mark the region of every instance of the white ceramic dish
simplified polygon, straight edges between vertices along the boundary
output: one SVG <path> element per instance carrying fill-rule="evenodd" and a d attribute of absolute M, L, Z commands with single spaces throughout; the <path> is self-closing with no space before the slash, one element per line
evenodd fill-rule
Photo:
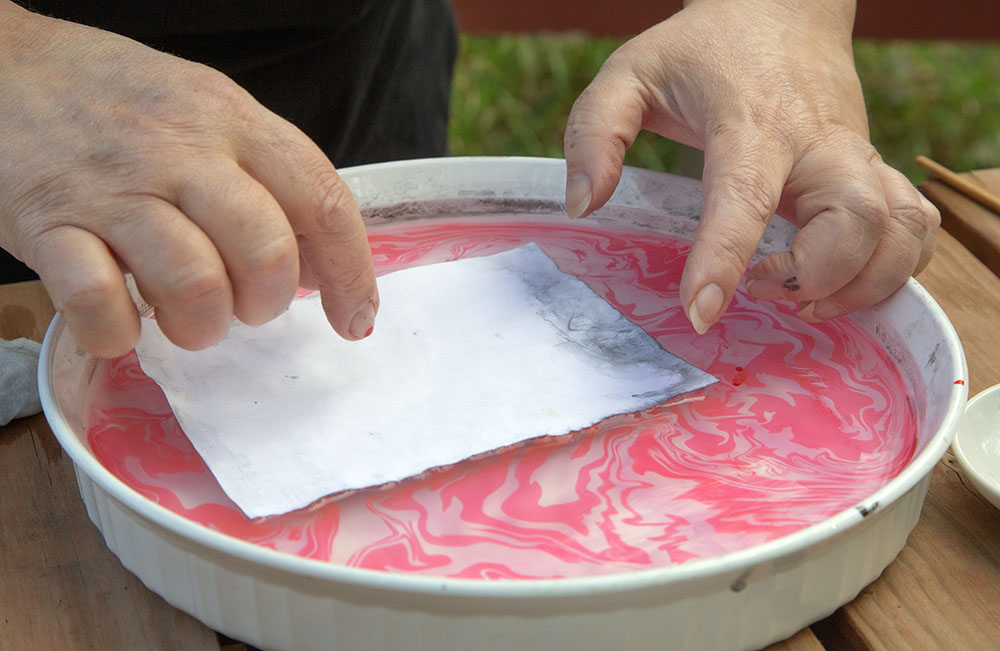
<path fill-rule="evenodd" d="M 969 401 L 958 428 L 952 448 L 966 476 L 980 494 L 996 507 L 1000 509 L 1000 385 L 995 385 L 979 393 Z"/>
<path fill-rule="evenodd" d="M 636 572 L 561 579 L 483 581 L 382 572 L 310 560 L 236 539 L 180 516 L 128 487 L 96 459 L 80 420 L 95 362 L 79 352 L 58 316 L 45 338 L 40 381 L 44 411 L 55 434 L 75 464 L 81 493 L 91 518 L 112 550 L 148 587 L 214 629 L 263 648 L 364 650 L 393 649 L 753 649 L 787 637 L 851 600 L 895 558 L 918 519 L 933 467 L 950 444 L 967 397 L 965 359 L 954 330 L 930 296 L 913 280 L 885 303 L 851 317 L 885 347 L 911 387 L 918 433 L 913 459 L 896 476 L 866 498 L 818 523 L 766 543 L 714 557 Z M 444 215 L 562 214 L 564 162 L 546 159 L 488 158 L 412 161 L 342 170 L 370 224 L 375 225 Z M 697 182 L 629 168 L 610 204 L 593 217 L 594 222 L 622 223 L 690 239 L 700 214 L 700 194 Z M 786 247 L 792 231 L 776 219 L 761 248 L 762 253 Z"/>

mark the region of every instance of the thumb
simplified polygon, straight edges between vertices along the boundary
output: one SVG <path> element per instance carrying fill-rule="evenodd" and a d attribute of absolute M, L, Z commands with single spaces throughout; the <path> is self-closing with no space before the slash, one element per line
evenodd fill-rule
<path fill-rule="evenodd" d="M 630 74 L 625 74 L 609 59 L 591 83 L 576 100 L 568 118 L 564 139 L 564 149 L 567 166 L 566 201 L 567 214 L 572 218 L 582 217 L 602 207 L 612 195 L 620 180 L 625 153 L 635 140 L 643 121 L 643 103 L 635 85 L 627 81 L 635 78 Z"/>
<path fill-rule="evenodd" d="M 791 152 L 780 147 L 776 141 L 738 129 L 715 128 L 706 139 L 703 191 L 705 205 L 691 251 L 685 265 L 680 288 L 681 300 L 695 329 L 701 334 L 716 322 L 730 302 L 763 235 L 764 230 L 777 208 L 785 182 L 791 170 L 792 160 Z"/>

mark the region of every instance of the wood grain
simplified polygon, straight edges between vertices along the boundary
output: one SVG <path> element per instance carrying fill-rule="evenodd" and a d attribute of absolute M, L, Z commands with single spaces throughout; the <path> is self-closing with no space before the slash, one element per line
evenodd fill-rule
<path fill-rule="evenodd" d="M 37 281 L 30 281 L 4 285 L 0 294 L 0 339 L 8 340 L 24 337 L 41 342 L 55 311 L 50 300 L 41 283 Z"/>
<path fill-rule="evenodd" d="M 219 651 L 216 634 L 192 618 L 169 606 L 120 565 L 88 518 L 78 492 L 72 462 L 64 454 L 41 415 L 16 421 L 0 431 L 0 615 L 0 648 L 13 650 L 90 649 L 209 649 Z"/>
<path fill-rule="evenodd" d="M 86 649 L 202 649 L 218 651 L 219 645 L 215 633 L 185 614 L 169 606 L 121 566 L 87 516 L 76 485 L 72 461 L 65 456 L 41 415 L 16 421 L 0 431 L 0 569 L 0 648 L 13 650 Z"/>
<path fill-rule="evenodd" d="M 923 513 L 905 548 L 879 579 L 829 619 L 813 627 L 828 649 L 995 649 L 1000 641 L 1000 611 L 991 604 L 1000 603 L 1000 513 L 965 484 L 953 455 L 949 451 L 935 469 Z M 954 324 L 965 349 L 970 371 L 970 395 L 1000 381 L 1000 348 L 997 337 L 1000 320 L 1000 279 L 947 232 L 940 234 L 938 252 L 917 280 L 933 295 Z"/>
<path fill-rule="evenodd" d="M 71 461 L 64 456 L 42 416 L 19 420 L 0 430 L 0 649 L 253 649 L 237 641 L 222 638 L 193 619 L 166 604 L 121 567 L 87 517 L 78 494 Z M 834 615 L 769 648 L 773 651 L 809 651 L 850 649 L 995 648 L 1000 633 L 1000 553 L 1000 513 L 967 487 L 950 453 L 936 468 L 922 517 L 903 551 L 882 577 Z M 1000 318 L 1000 279 L 949 233 L 942 232 L 936 257 L 918 279 L 937 299 L 962 338 L 970 367 L 970 389 L 973 393 L 1000 381 L 1000 348 L 996 341 Z M 0 325 L 4 337 L 27 336 L 40 339 L 53 311 L 39 283 L 0 287 Z"/>
<path fill-rule="evenodd" d="M 954 190 L 976 201 L 991 211 L 1000 215 L 1000 196 L 994 193 L 990 187 L 976 182 L 966 175 L 958 174 L 937 162 L 925 156 L 916 156 L 917 165 L 929 172 L 935 180 L 943 182 Z"/>
<path fill-rule="evenodd" d="M 767 647 L 767 651 L 824 651 L 824 647 L 811 628 L 807 628 L 800 631 L 795 635 L 790 638 Z"/>
<path fill-rule="evenodd" d="M 14 651 L 96 649 L 203 649 L 217 651 L 220 647 L 215 633 L 187 615 L 169 606 L 120 565 L 88 518 L 79 495 L 71 460 L 64 455 L 42 415 L 15 421 L 0 430 L 0 649 Z M 23 336 L 40 341 L 55 311 L 39 281 L 32 282 L 0 286 L 0 338 L 11 339 Z"/>
<path fill-rule="evenodd" d="M 942 227 L 955 237 L 995 274 L 1000 276 L 1000 215 L 967 197 L 940 181 L 930 180 L 920 184 L 920 190 L 940 209 L 942 220 Z M 960 176 L 996 194 L 1000 193 L 1000 168 L 965 173 Z"/>
<path fill-rule="evenodd" d="M 931 487 L 920 521 L 900 555 L 886 570 L 881 578 L 867 588 L 854 600 L 816 628 L 830 651 L 876 649 L 996 649 L 1000 634 L 1000 614 L 994 606 L 1000 599 L 1000 552 L 996 532 L 1000 531 L 1000 512 L 966 486 L 953 456 L 949 452 L 934 471 Z"/>

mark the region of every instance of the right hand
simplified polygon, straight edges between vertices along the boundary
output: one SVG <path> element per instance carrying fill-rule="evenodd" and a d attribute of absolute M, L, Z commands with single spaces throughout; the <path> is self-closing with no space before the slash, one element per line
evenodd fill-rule
<path fill-rule="evenodd" d="M 746 292 L 757 299 L 799 301 L 801 318 L 816 322 L 830 319 L 873 305 L 889 296 L 927 264 L 933 252 L 941 216 L 902 174 L 885 163 L 869 140 L 866 106 L 852 56 L 853 1 L 697 0 L 678 13 L 628 41 L 612 55 L 574 105 L 566 127 L 567 209 L 573 217 L 591 213 L 607 201 L 620 180 L 625 152 L 642 128 L 704 150 L 706 158 L 702 183 L 705 205 L 680 283 L 680 299 L 695 329 L 701 333 L 718 320 L 732 299 L 772 215 L 779 214 L 800 228 L 789 249 L 765 257 L 746 274 Z"/>
<path fill-rule="evenodd" d="M 36 270 L 79 345 L 96 356 L 111 357 L 127 353 L 138 339 L 139 317 L 123 282 L 123 271 L 131 272 L 144 299 L 154 306 L 158 324 L 169 339 L 188 350 L 208 347 L 226 336 L 233 315 L 250 325 L 265 323 L 286 309 L 299 285 L 320 290 L 328 321 L 344 339 L 361 339 L 370 332 L 379 303 L 366 232 L 353 197 L 326 156 L 301 131 L 263 107 L 232 81 L 213 69 L 167 55 L 111 33 L 33 14 L 4 2 L 0 6 L 0 240 L 1 246 Z"/>

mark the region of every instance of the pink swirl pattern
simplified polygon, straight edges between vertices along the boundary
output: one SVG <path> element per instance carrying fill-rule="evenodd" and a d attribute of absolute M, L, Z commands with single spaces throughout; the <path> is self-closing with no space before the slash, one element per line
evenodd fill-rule
<path fill-rule="evenodd" d="M 374 570 L 484 579 L 522 579 L 579 576 L 641 570 L 744 549 L 798 531 L 860 502 L 896 475 L 910 460 L 916 445 L 916 422 L 903 380 L 887 353 L 868 335 L 849 321 L 807 325 L 788 306 L 760 304 L 739 293 L 724 318 L 703 337 L 691 330 L 678 300 L 678 281 L 689 245 L 650 232 L 520 218 L 499 220 L 471 219 L 388 225 L 370 234 L 378 272 L 509 249 L 529 241 L 538 242 L 563 270 L 578 276 L 674 353 L 721 379 L 687 402 L 612 418 L 560 441 L 541 441 L 411 479 L 389 489 L 364 491 L 313 508 L 263 520 L 249 520 L 228 499 L 180 429 L 158 387 L 141 372 L 134 354 L 100 365 L 89 415 L 88 441 L 96 457 L 124 483 L 165 508 L 211 529 L 289 554 Z"/>

